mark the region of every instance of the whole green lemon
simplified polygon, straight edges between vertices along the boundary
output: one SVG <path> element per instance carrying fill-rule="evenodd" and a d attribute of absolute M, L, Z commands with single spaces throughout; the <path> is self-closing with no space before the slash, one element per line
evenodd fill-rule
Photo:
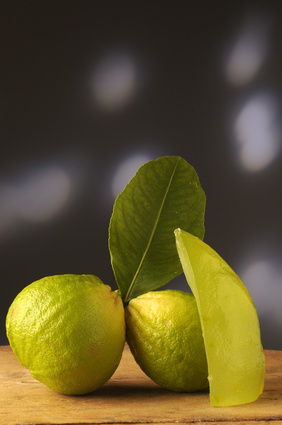
<path fill-rule="evenodd" d="M 12 349 L 22 365 L 29 369 L 33 377 L 50 388 L 60 393 L 71 395 L 84 394 L 95 390 L 105 383 L 112 375 L 119 364 L 122 354 L 125 341 L 125 320 L 123 303 L 118 293 L 114 292 L 97 277 L 92 275 L 78 275 L 66 274 L 46 277 L 34 282 L 23 289 L 17 296 L 11 305 L 7 314 L 6 323 L 7 336 Z"/>
<path fill-rule="evenodd" d="M 136 361 L 144 372 L 155 382 L 166 389 L 179 392 L 190 392 L 202 390 L 208 387 L 208 372 L 206 356 L 199 315 L 195 299 L 192 294 L 177 290 L 164 290 L 149 292 L 131 300 L 125 310 L 127 333 L 127 342 Z"/>

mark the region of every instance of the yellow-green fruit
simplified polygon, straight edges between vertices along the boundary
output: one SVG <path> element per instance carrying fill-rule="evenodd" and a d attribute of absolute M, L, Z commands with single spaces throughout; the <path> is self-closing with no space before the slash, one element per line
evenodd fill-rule
<path fill-rule="evenodd" d="M 209 246 L 198 238 L 180 229 L 176 229 L 175 232 L 177 248 L 185 275 L 197 302 L 205 343 L 208 364 L 210 388 L 210 401 L 213 406 L 228 406 L 249 403 L 257 399 L 262 392 L 264 386 L 265 360 L 263 348 L 261 343 L 260 328 L 256 309 L 248 291 L 240 279 L 224 260 Z"/>
<path fill-rule="evenodd" d="M 162 290 L 164 291 L 149 292 L 131 300 L 125 310 L 127 333 L 127 341 L 135 359 L 141 368 L 154 382 L 167 389 L 180 392 L 192 392 L 208 388 L 207 374 L 208 376 L 206 357 L 199 316 L 194 296 L 189 293 L 177 290 Z"/>
<path fill-rule="evenodd" d="M 22 365 L 29 369 L 33 377 L 52 389 L 60 393 L 72 395 L 84 394 L 95 390 L 105 383 L 112 375 L 120 362 L 125 340 L 125 321 L 123 304 L 119 295 L 108 286 L 103 284 L 98 277 L 91 275 L 75 275 L 68 274 L 46 277 L 30 284 L 19 293 L 11 305 L 7 315 L 6 324 L 7 334 L 11 347 Z"/>

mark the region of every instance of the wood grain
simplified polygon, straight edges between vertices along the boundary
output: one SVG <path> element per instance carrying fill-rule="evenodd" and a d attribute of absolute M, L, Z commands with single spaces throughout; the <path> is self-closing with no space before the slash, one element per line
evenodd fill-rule
<path fill-rule="evenodd" d="M 266 351 L 266 369 L 265 390 L 261 396 L 256 402 L 241 406 L 220 408 L 210 406 L 208 392 L 188 394 L 174 393 L 161 388 L 153 382 L 143 373 L 135 362 L 127 346 L 124 351 L 121 363 L 112 378 L 102 387 L 94 393 L 84 396 L 65 396 L 54 392 L 32 378 L 28 370 L 22 367 L 8 346 L 0 347 L 0 425 L 49 424 L 79 425 L 88 424 L 126 424 L 130 423 L 145 424 L 201 423 L 240 424 L 271 425 L 269 424 L 282 425 L 282 351 Z"/>

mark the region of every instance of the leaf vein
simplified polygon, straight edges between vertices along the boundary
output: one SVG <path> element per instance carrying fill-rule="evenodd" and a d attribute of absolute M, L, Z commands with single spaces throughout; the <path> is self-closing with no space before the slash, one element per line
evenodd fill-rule
<path fill-rule="evenodd" d="M 127 293 L 125 297 L 124 302 L 126 303 L 130 300 L 130 296 L 132 292 L 135 283 L 143 265 L 145 261 L 147 254 L 149 250 L 154 236 L 159 222 L 162 211 L 164 207 L 165 201 L 169 192 L 177 167 L 180 161 L 179 157 L 176 163 L 172 173 L 169 181 L 158 212 L 152 231 L 145 250 L 143 254 L 137 269 L 128 289 Z"/>

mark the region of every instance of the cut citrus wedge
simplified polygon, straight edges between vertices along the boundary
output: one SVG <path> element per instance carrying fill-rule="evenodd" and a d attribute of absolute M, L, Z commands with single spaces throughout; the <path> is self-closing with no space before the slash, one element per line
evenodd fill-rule
<path fill-rule="evenodd" d="M 199 312 L 207 357 L 210 391 L 210 403 L 214 406 L 229 406 L 249 403 L 255 401 L 263 391 L 265 368 L 265 361 L 263 348 L 261 342 L 260 327 L 257 312 L 250 295 L 247 289 L 237 275 L 221 257 L 208 245 L 196 237 L 180 229 L 176 229 L 175 233 L 177 249 L 186 279 L 196 299 Z"/>

